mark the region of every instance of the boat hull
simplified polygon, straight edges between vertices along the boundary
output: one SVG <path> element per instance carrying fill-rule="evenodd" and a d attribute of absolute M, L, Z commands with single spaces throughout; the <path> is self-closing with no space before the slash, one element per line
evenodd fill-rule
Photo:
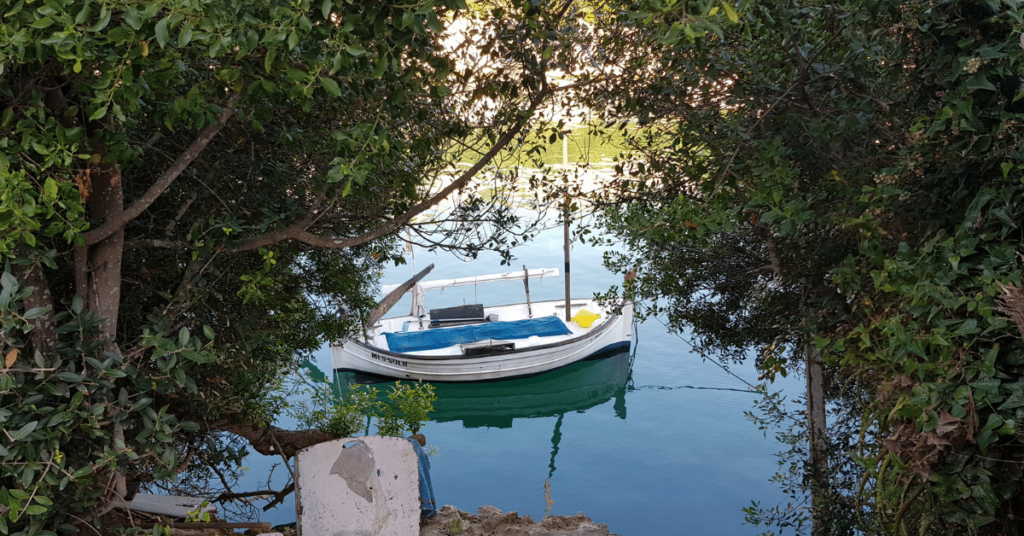
<path fill-rule="evenodd" d="M 479 356 L 443 356 L 393 352 L 359 341 L 350 340 L 332 346 L 333 365 L 336 372 L 353 372 L 378 378 L 404 380 L 420 380 L 432 382 L 485 382 L 527 377 L 545 373 L 580 361 L 612 355 L 629 349 L 632 332 L 632 305 L 622 307 L 622 314 L 613 316 L 591 331 L 551 344 L 543 344 Z"/>

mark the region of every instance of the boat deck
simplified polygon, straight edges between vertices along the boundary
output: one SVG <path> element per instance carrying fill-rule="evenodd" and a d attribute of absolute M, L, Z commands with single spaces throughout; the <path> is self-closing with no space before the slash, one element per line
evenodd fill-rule
<path fill-rule="evenodd" d="M 501 339 L 514 342 L 517 350 L 569 340 L 580 335 L 594 331 L 613 316 L 592 299 L 573 299 L 571 303 L 571 316 L 584 308 L 601 316 L 586 329 L 574 322 L 565 322 L 566 327 L 570 330 L 571 334 L 539 337 L 535 336 L 517 339 Z M 421 318 L 409 315 L 382 319 L 374 326 L 370 336 L 369 344 L 384 349 L 390 348 L 384 333 L 409 332 L 446 329 L 447 328 L 430 328 L 430 315 L 425 315 Z M 511 321 L 531 318 L 526 303 L 484 307 L 484 315 L 497 315 L 499 321 Z M 565 300 L 535 302 L 531 304 L 532 318 L 556 316 L 564 321 Z M 462 345 L 454 345 L 443 348 L 411 352 L 417 355 L 430 356 L 462 356 Z"/>

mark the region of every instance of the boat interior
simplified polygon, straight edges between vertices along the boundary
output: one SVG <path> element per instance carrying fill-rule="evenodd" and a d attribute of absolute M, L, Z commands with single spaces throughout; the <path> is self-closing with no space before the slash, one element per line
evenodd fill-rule
<path fill-rule="evenodd" d="M 573 299 L 571 303 L 570 315 L 575 321 L 565 322 L 565 300 L 546 301 L 487 307 L 480 304 L 476 304 L 433 310 L 420 315 L 407 315 L 381 319 L 367 335 L 367 344 L 394 352 L 430 356 L 445 356 L 484 355 L 562 342 L 596 330 L 613 316 L 593 299 Z M 586 312 L 598 315 L 596 319 Z"/>

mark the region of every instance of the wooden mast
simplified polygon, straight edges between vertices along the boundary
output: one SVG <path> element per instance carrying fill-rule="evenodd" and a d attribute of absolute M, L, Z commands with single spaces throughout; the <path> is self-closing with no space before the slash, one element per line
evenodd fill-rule
<path fill-rule="evenodd" d="M 568 183 L 566 180 L 566 188 L 564 213 L 563 217 L 564 223 L 564 237 L 565 291 L 565 320 L 568 324 L 571 320 L 570 270 L 570 230 L 569 225 L 571 205 L 568 190 Z M 568 173 L 567 132 L 563 134 L 563 159 L 564 173 Z"/>
<path fill-rule="evenodd" d="M 566 200 L 564 216 L 564 247 L 565 281 L 565 322 L 571 321 L 571 306 L 570 283 L 570 251 L 569 206 L 568 197 Z"/>
<path fill-rule="evenodd" d="M 524 281 L 526 296 L 526 300 L 528 311 L 528 317 L 532 319 L 532 308 L 530 295 L 529 284 L 529 273 L 526 265 L 523 266 L 524 276 Z"/>

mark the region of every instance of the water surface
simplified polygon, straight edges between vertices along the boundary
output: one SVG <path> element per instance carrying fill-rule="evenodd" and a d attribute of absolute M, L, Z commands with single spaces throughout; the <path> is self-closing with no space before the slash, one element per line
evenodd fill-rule
<path fill-rule="evenodd" d="M 757 398 L 744 383 L 692 352 L 684 339 L 670 332 L 655 319 L 636 326 L 633 356 L 627 353 L 581 363 L 546 375 L 505 382 L 473 384 L 439 384 L 433 417 L 421 430 L 437 454 L 431 457 L 431 475 L 438 504 L 451 504 L 473 513 L 483 504 L 541 519 L 546 513 L 572 515 L 581 511 L 597 522 L 607 523 L 612 532 L 627 535 L 691 534 L 706 536 L 755 535 L 764 531 L 744 523 L 742 509 L 754 499 L 769 507 L 786 498 L 769 480 L 777 467 L 772 453 L 782 449 L 771 433 L 765 434 L 745 417 Z M 561 229 L 552 229 L 515 251 L 518 258 L 511 267 L 501 265 L 497 255 L 484 255 L 470 263 L 446 254 L 416 250 L 416 263 L 388 270 L 382 284 L 401 283 L 429 262 L 436 265 L 429 278 L 452 278 L 522 269 L 563 267 Z M 472 303 L 496 304 L 526 301 L 522 282 L 501 282 L 478 287 L 463 287 L 427 293 L 427 309 Z M 571 276 L 574 296 L 588 296 L 621 282 L 601 266 L 601 250 L 579 247 L 573 249 Z M 564 298 L 562 277 L 529 283 L 532 300 Z M 251 487 L 266 482 L 266 468 L 279 460 L 251 457 Z M 262 519 L 276 524 L 295 520 L 293 502 L 264 514 Z M 752 363 L 732 366 L 733 372 L 754 384 L 757 376 Z M 316 365 L 324 371 L 331 369 L 330 352 L 326 347 L 316 354 Z M 791 381 L 784 389 L 792 395 L 799 395 L 799 382 Z M 409 309 L 408 297 L 393 308 L 396 313 Z M 285 485 L 287 476 L 279 469 L 277 486 Z"/>

